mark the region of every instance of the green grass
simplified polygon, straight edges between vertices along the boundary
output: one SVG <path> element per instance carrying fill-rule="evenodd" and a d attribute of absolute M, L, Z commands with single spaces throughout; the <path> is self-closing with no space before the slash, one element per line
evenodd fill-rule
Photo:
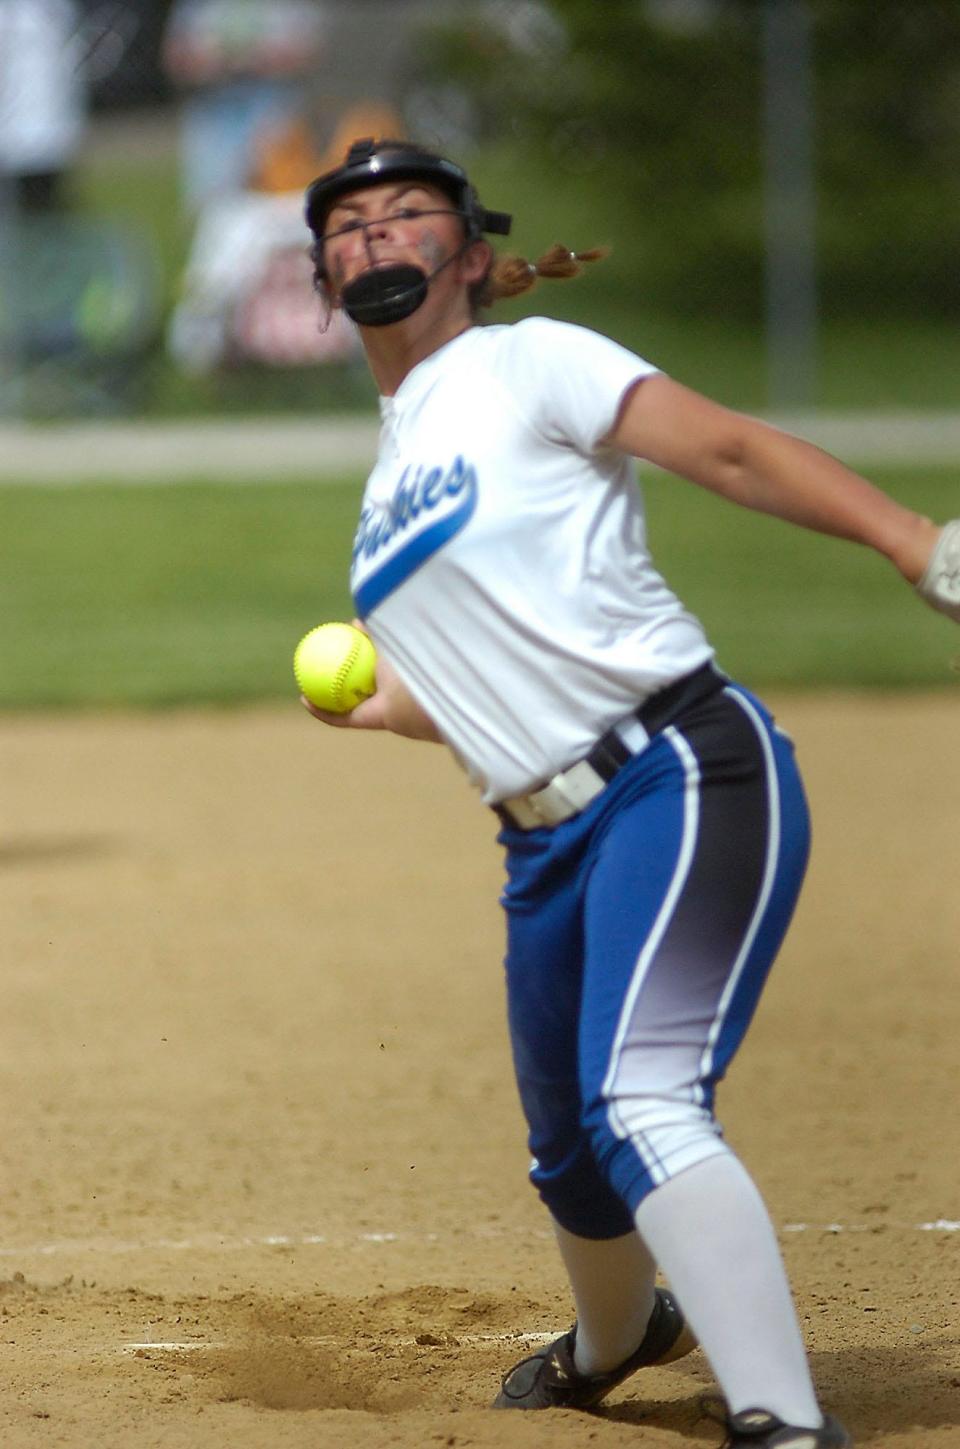
<path fill-rule="evenodd" d="M 357 486 L 275 485 L 249 488 L 199 484 L 170 488 L 158 487 L 1 490 L 0 506 L 5 522 L 0 548 L 0 608 L 7 623 L 0 646 L 0 705 L 7 707 L 98 705 L 170 705 L 194 701 L 227 703 L 291 692 L 291 654 L 300 634 L 324 619 L 353 616 L 344 576 L 359 494 Z"/>
<path fill-rule="evenodd" d="M 703 619 L 723 666 L 749 684 L 784 687 L 960 687 L 953 661 L 960 656 L 960 638 L 955 625 L 923 604 L 884 560 L 865 548 L 810 533 L 726 503 L 684 483 L 661 475 L 646 485 L 650 537 L 655 557 L 686 605 Z M 872 469 L 872 479 L 901 502 L 940 520 L 957 514 L 960 492 L 954 470 L 929 468 L 909 471 Z"/>
<path fill-rule="evenodd" d="M 300 635 L 319 621 L 352 616 L 345 571 L 360 492 L 359 479 L 334 484 L 105 486 L 0 489 L 0 608 L 5 626 L 0 637 L 0 709 L 219 704 L 294 696 L 290 657 Z M 918 603 L 885 563 L 863 549 L 820 538 L 732 507 L 687 484 L 659 475 L 646 482 L 651 536 L 658 563 L 687 605 L 702 616 L 725 668 L 754 686 L 957 686 L 950 660 L 960 651 L 956 627 Z M 895 496 L 939 518 L 957 514 L 958 489 L 952 470 L 877 473 L 877 480 Z"/>

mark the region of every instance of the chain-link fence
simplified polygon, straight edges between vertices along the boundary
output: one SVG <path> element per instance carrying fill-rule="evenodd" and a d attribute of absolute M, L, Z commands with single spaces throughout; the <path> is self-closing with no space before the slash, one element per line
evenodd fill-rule
<path fill-rule="evenodd" d="M 322 331 L 310 287 L 301 191 L 357 135 L 398 131 L 437 145 L 468 161 L 490 203 L 516 211 L 518 245 L 610 243 L 612 258 L 585 283 L 531 303 L 608 330 L 702 386 L 723 383 L 737 403 L 948 406 L 955 388 L 960 282 L 954 255 L 960 223 L 960 6 L 942 0 L 603 0 L 195 0 L 0 0 L 0 409 L 23 417 L 92 412 L 176 413 L 243 408 L 349 407 L 370 401 L 354 335 L 338 318 Z"/>

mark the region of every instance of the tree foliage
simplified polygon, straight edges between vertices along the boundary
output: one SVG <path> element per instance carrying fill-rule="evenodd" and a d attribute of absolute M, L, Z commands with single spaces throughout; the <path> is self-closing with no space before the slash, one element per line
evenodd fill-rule
<path fill-rule="evenodd" d="M 762 293 L 764 169 L 764 10 L 777 0 L 551 0 L 550 13 L 559 24 L 538 46 L 518 43 L 502 20 L 503 4 L 474 9 L 465 23 L 435 31 L 422 53 L 427 68 L 469 90 L 485 138 L 508 139 L 551 164 L 558 185 L 575 185 L 579 196 L 592 195 L 600 207 L 612 194 L 626 224 L 634 223 L 647 240 L 642 257 L 644 284 L 668 304 L 752 314 Z M 824 308 L 837 315 L 873 308 L 887 313 L 960 315 L 960 270 L 955 261 L 960 230 L 960 3 L 950 0 L 807 0 L 812 46 L 812 86 L 819 278 Z"/>

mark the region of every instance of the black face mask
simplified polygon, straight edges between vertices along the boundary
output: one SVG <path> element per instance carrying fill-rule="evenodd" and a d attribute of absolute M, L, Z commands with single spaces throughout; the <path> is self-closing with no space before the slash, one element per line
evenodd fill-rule
<path fill-rule="evenodd" d="M 359 325 L 376 327 L 388 325 L 404 320 L 419 308 L 425 299 L 430 282 L 447 266 L 458 258 L 472 242 L 469 237 L 429 275 L 413 264 L 399 263 L 382 267 L 374 267 L 362 273 L 343 287 L 341 294 L 342 304 L 349 317 Z"/>
<path fill-rule="evenodd" d="M 416 311 L 426 298 L 430 277 L 418 267 L 408 264 L 397 264 L 371 269 L 360 274 L 343 288 L 341 296 L 344 309 L 352 320 L 359 325 L 377 327 L 402 321 Z"/>

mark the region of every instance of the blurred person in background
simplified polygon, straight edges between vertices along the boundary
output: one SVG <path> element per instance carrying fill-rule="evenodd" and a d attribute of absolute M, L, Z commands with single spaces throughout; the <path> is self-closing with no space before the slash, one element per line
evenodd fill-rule
<path fill-rule="evenodd" d="M 400 135 L 403 126 L 393 109 L 376 101 L 361 101 L 343 110 L 326 145 L 306 108 L 262 128 L 253 141 L 248 168 L 241 187 L 209 196 L 200 209 L 178 300 L 168 325 L 167 344 L 171 355 L 186 372 L 201 376 L 241 362 L 276 368 L 347 362 L 360 355 L 358 333 L 341 310 L 331 316 L 325 328 L 318 325 L 313 305 L 313 268 L 303 241 L 302 190 L 317 173 L 333 167 L 354 141 L 372 131 Z"/>
<path fill-rule="evenodd" d="M 61 209 L 69 203 L 67 180 L 87 131 L 88 95 L 82 67 L 82 50 L 78 33 L 80 14 L 74 0 L 0 0 L 0 182 L 8 193 L 7 202 L 25 215 Z"/>
<path fill-rule="evenodd" d="M 327 24 L 322 0 L 175 0 L 163 38 L 163 63 L 168 76 L 181 93 L 181 161 L 184 202 L 193 213 L 214 196 L 241 190 L 248 185 L 255 148 L 266 130 L 287 123 L 303 109 L 306 84 L 313 78 L 323 54 Z"/>

